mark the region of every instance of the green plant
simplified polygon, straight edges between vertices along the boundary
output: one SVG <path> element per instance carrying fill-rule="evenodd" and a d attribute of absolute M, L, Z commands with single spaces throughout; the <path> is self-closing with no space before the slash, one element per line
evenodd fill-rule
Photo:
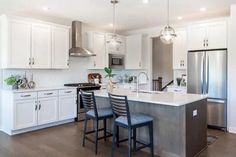
<path fill-rule="evenodd" d="M 112 69 L 108 67 L 105 67 L 104 70 L 106 73 L 106 74 L 105 78 L 109 77 L 110 78 L 114 77 L 116 75 L 112 73 Z"/>
<path fill-rule="evenodd" d="M 5 81 L 7 85 L 13 86 L 18 84 L 19 76 L 17 75 L 13 76 L 15 75 L 11 75 L 11 76 L 4 80 Z"/>

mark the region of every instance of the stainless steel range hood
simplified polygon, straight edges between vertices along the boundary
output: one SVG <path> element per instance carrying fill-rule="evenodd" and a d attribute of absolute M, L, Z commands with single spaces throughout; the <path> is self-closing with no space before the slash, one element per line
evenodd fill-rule
<path fill-rule="evenodd" d="M 82 48 L 82 23 L 79 21 L 73 21 L 72 24 L 72 47 L 69 51 L 70 56 L 79 57 L 83 57 L 96 56 L 95 54 L 84 48 Z"/>

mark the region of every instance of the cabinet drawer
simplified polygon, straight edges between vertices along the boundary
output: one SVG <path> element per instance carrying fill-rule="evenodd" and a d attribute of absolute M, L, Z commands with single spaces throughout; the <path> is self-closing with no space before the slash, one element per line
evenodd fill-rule
<path fill-rule="evenodd" d="M 48 97 L 53 97 L 58 96 L 58 91 L 56 90 L 50 90 L 46 91 L 42 91 L 38 92 L 38 96 L 39 98 Z"/>
<path fill-rule="evenodd" d="M 59 90 L 59 95 L 76 95 L 76 89 L 66 89 L 64 90 Z"/>
<path fill-rule="evenodd" d="M 37 92 L 26 92 L 22 93 L 15 93 L 14 96 L 15 101 L 16 100 L 31 99 L 37 99 Z"/>

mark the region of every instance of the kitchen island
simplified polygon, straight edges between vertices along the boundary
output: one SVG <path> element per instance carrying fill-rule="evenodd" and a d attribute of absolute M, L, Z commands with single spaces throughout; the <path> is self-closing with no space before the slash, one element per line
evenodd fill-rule
<path fill-rule="evenodd" d="M 154 146 L 155 154 L 164 157 L 193 157 L 207 147 L 207 101 L 206 96 L 202 95 L 191 94 L 187 94 L 164 92 L 142 92 L 138 93 L 127 90 L 117 90 L 119 89 L 113 91 L 113 94 L 123 95 L 127 95 L 130 109 L 131 112 L 141 113 L 149 115 L 154 118 Z M 94 91 L 98 107 L 106 107 L 110 106 L 107 90 Z M 137 131 L 137 138 L 141 140 L 148 141 L 148 128 L 142 128 Z M 120 131 L 120 136 L 128 137 L 124 131 Z"/>

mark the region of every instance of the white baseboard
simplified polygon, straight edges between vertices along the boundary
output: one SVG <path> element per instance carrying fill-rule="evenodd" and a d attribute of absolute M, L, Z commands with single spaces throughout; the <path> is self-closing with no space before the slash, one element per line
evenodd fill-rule
<path fill-rule="evenodd" d="M 10 130 L 6 128 L 1 129 L 1 131 L 2 131 L 8 134 L 9 135 L 14 135 L 28 132 L 37 130 L 46 128 L 55 126 L 64 124 L 72 122 L 74 122 L 74 118 L 72 119 L 64 120 L 56 122 L 43 125 L 33 127 L 17 130 Z"/>
<path fill-rule="evenodd" d="M 229 127 L 228 131 L 231 133 L 232 133 L 236 134 L 236 127 Z"/>

